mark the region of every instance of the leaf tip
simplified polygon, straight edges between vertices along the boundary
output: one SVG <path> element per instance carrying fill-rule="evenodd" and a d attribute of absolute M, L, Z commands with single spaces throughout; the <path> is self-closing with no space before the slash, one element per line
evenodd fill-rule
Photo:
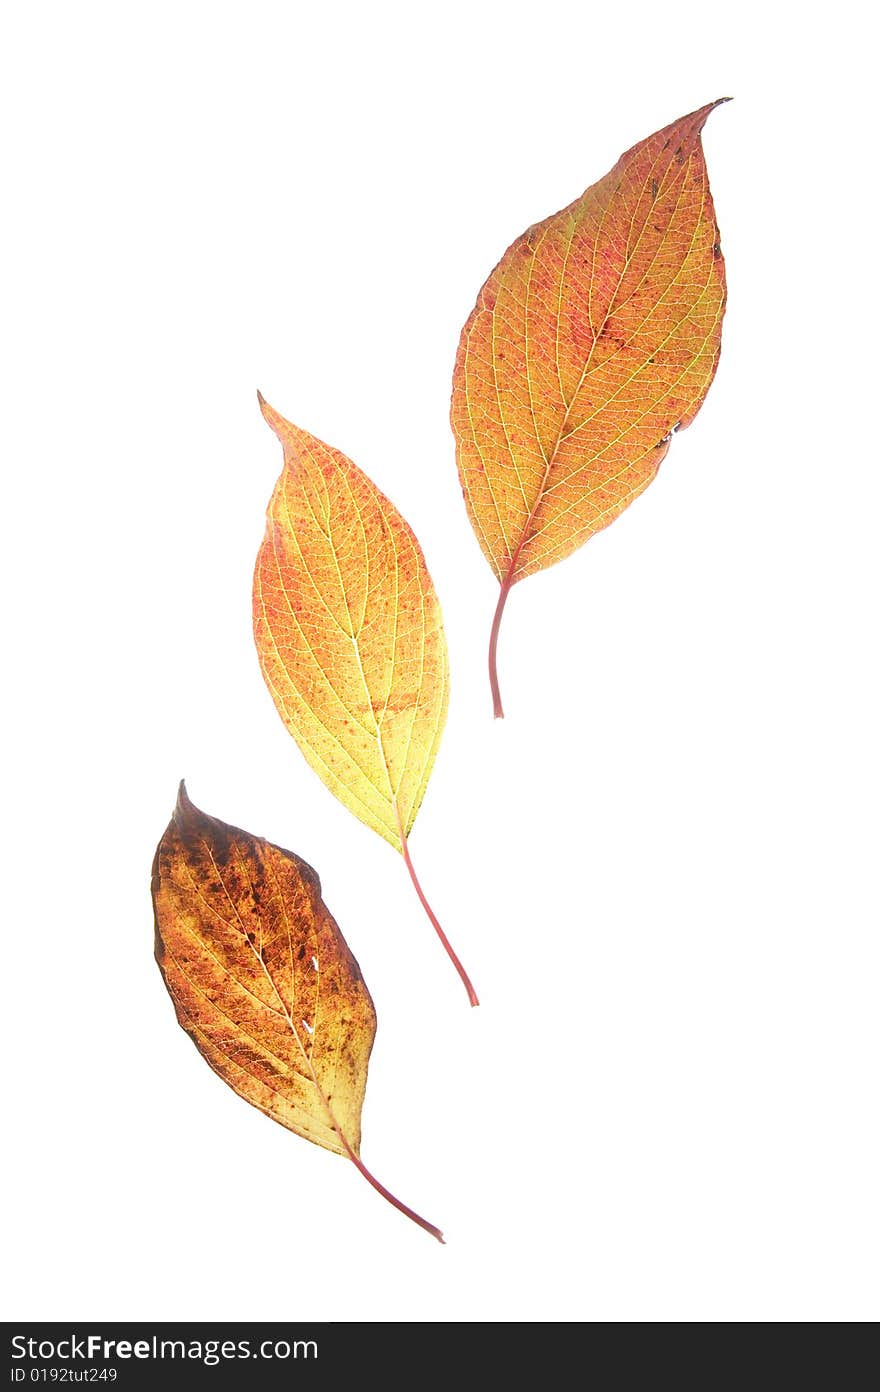
<path fill-rule="evenodd" d="M 733 100 L 732 97 L 725 96 L 715 100 L 704 108 L 702 119 L 699 126 L 701 132 L 709 116 L 720 106 Z"/>
<path fill-rule="evenodd" d="M 262 414 L 267 423 L 279 439 L 282 439 L 282 428 L 286 423 L 280 415 L 266 400 L 258 388 L 257 393 L 258 402 Z"/>
<path fill-rule="evenodd" d="M 172 820 L 174 825 L 181 834 L 193 828 L 199 818 L 203 816 L 190 799 L 186 787 L 185 780 L 181 779 L 178 789 L 178 793 Z"/>

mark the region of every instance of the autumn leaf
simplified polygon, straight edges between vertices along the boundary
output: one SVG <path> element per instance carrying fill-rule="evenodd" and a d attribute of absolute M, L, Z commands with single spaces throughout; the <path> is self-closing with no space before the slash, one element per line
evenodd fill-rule
<path fill-rule="evenodd" d="M 511 586 L 567 556 L 616 518 L 654 478 L 674 432 L 694 420 L 717 369 L 726 293 L 724 267 L 700 135 L 716 101 L 684 117 L 637 144 L 603 178 L 562 211 L 531 227 L 511 245 L 484 285 L 462 333 L 454 371 L 451 419 L 457 443 L 457 462 L 468 513 L 481 548 L 501 585 L 490 638 L 489 669 L 496 718 L 503 715 L 496 665 L 497 633 Z"/>
<path fill-rule="evenodd" d="M 448 659 L 440 606 L 418 542 L 400 513 L 349 458 L 283 418 L 259 396 L 262 413 L 282 444 L 285 462 L 268 507 L 266 533 L 256 561 L 253 592 L 254 636 L 263 674 L 280 716 L 314 771 L 349 810 L 401 852 L 422 904 L 475 1005 L 476 993 L 420 887 L 409 852 L 408 839 L 433 767 L 446 716 L 448 697 Z"/>
<path fill-rule="evenodd" d="M 191 802 L 182 783 L 173 817 L 157 848 L 152 874 L 156 958 L 180 1023 L 212 1069 L 242 1098 L 296 1134 L 351 1160 L 368 1182 L 401 1212 L 442 1241 L 440 1231 L 392 1196 L 360 1161 L 361 1113 L 376 1022 L 374 1006 L 356 961 L 322 900 L 317 873 L 296 855 L 199 811 Z"/>

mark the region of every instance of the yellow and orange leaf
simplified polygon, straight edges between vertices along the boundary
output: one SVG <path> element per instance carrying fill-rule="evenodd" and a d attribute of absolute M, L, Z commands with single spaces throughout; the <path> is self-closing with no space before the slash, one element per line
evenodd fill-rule
<path fill-rule="evenodd" d="M 369 1182 L 397 1208 L 442 1241 L 440 1232 L 387 1192 L 360 1162 L 361 1114 L 376 1023 L 374 1006 L 356 961 L 322 899 L 317 873 L 296 855 L 201 812 L 191 802 L 181 782 L 175 813 L 157 848 L 152 875 L 156 958 L 180 1023 L 210 1066 L 239 1096 L 293 1132 L 352 1161 Z"/>
<path fill-rule="evenodd" d="M 507 595 L 515 583 L 567 556 L 616 518 L 655 477 L 673 432 L 694 420 L 717 368 L 726 295 L 724 267 L 700 135 L 716 101 L 676 121 L 627 151 L 611 171 L 562 211 L 531 227 L 511 245 L 484 285 L 462 333 L 454 371 L 451 419 L 457 443 L 457 462 L 468 513 L 480 545 L 501 586 L 490 642 L 490 673 L 496 717 L 503 714 L 495 667 L 498 629 Z"/>
<path fill-rule="evenodd" d="M 268 507 L 266 532 L 256 560 L 253 591 L 254 635 L 263 675 L 281 718 L 315 772 L 348 809 L 402 853 L 422 903 L 467 988 L 472 1004 L 478 1003 L 470 983 L 421 891 L 409 857 L 408 838 L 430 778 L 446 717 L 449 681 L 448 658 L 440 606 L 417 539 L 401 514 L 349 458 L 283 418 L 259 396 L 262 413 L 283 446 L 284 465 Z"/>

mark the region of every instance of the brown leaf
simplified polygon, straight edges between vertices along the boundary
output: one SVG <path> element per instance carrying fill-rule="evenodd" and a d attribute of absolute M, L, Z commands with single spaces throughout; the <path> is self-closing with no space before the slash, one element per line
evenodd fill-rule
<path fill-rule="evenodd" d="M 360 1162 L 361 1112 L 376 1024 L 375 1009 L 357 963 L 322 899 L 317 873 L 296 855 L 201 812 L 191 803 L 182 782 L 174 815 L 157 848 L 152 875 L 156 958 L 180 1022 L 210 1066 L 244 1099 L 287 1128 L 322 1147 L 348 1157 L 380 1193 L 415 1222 L 442 1240 L 439 1231 L 387 1192 Z"/>

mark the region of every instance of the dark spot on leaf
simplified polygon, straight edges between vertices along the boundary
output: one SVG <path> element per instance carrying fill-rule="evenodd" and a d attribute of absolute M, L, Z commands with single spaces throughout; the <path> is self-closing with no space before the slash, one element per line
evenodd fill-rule
<path fill-rule="evenodd" d="M 611 345 L 617 348 L 621 348 L 625 346 L 625 340 L 606 323 L 602 328 L 597 336 L 597 341 Z"/>

